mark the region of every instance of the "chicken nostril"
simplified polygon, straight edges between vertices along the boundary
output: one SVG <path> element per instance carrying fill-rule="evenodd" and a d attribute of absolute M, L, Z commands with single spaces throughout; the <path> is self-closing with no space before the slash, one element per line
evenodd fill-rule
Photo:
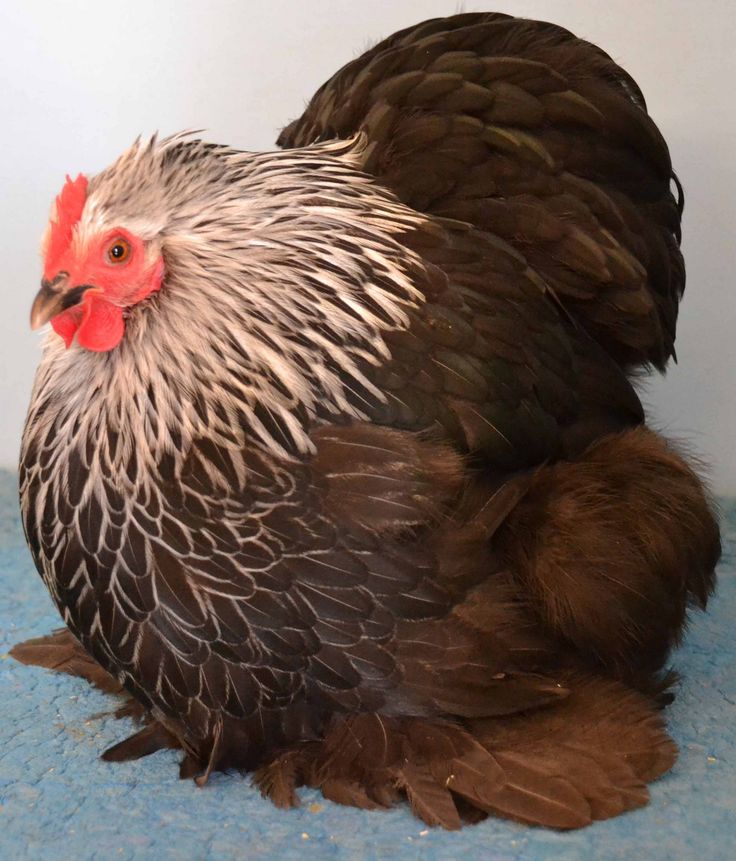
<path fill-rule="evenodd" d="M 41 278 L 41 290 L 53 290 L 70 275 L 65 271 L 61 271 L 52 279 Z"/>

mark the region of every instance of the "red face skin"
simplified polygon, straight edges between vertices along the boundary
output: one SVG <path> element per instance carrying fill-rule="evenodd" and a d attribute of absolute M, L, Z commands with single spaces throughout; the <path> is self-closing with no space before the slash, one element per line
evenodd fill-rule
<path fill-rule="evenodd" d="M 50 319 L 52 327 L 64 340 L 68 349 L 75 338 L 81 347 L 94 351 L 109 351 L 120 343 L 125 330 L 124 311 L 160 288 L 164 270 L 161 256 L 152 261 L 140 239 L 123 228 L 114 228 L 91 238 L 80 250 L 79 243 L 73 243 L 74 228 L 81 217 L 86 198 L 87 180 L 81 175 L 74 181 L 68 180 L 57 200 L 56 215 L 52 221 L 44 268 L 44 280 L 54 285 L 62 272 L 63 293 L 67 294 L 75 288 L 90 285 L 83 293 L 80 301 Z"/>

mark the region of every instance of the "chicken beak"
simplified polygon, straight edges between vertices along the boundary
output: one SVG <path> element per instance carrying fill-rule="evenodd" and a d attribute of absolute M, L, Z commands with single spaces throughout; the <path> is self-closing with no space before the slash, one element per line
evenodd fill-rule
<path fill-rule="evenodd" d="M 82 299 L 85 292 L 90 289 L 91 285 L 83 285 L 67 290 L 67 278 L 65 274 L 61 277 L 57 276 L 52 282 L 43 279 L 41 288 L 34 299 L 31 311 L 30 320 L 31 329 L 35 331 L 63 311 L 78 304 Z"/>

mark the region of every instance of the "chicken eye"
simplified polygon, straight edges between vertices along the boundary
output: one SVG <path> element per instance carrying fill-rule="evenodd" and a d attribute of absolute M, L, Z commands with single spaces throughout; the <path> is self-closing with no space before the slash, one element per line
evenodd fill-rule
<path fill-rule="evenodd" d="M 107 258 L 110 263 L 118 264 L 127 261 L 130 256 L 132 251 L 130 243 L 122 237 L 118 237 L 108 246 L 107 253 Z"/>

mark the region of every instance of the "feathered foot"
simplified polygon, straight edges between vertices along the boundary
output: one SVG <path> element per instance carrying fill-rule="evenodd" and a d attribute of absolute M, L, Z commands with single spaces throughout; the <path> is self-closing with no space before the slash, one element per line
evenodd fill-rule
<path fill-rule="evenodd" d="M 23 664 L 37 666 L 83 678 L 103 692 L 120 696 L 120 703 L 113 713 L 116 717 L 130 717 L 146 724 L 140 731 L 105 751 L 101 757 L 108 761 L 124 761 L 145 756 L 167 747 L 180 747 L 179 742 L 163 725 L 152 719 L 141 705 L 126 693 L 121 684 L 97 663 L 68 629 L 63 628 L 41 637 L 28 640 L 14 646 L 9 652 L 12 657 Z"/>
<path fill-rule="evenodd" d="M 415 718 L 395 718 L 372 714 L 333 718 L 321 742 L 307 744 L 285 752 L 253 776 L 257 787 L 278 806 L 287 807 L 297 803 L 296 787 L 304 784 L 321 789 L 328 800 L 368 809 L 386 808 L 405 796 L 415 814 L 427 824 L 455 829 L 493 813 L 530 824 L 566 829 L 577 828 L 645 805 L 649 797 L 646 784 L 670 769 L 676 758 L 676 747 L 667 734 L 654 702 L 617 682 L 581 674 L 570 677 L 571 696 L 562 704 L 517 716 L 456 724 Z"/>
<path fill-rule="evenodd" d="M 306 785 L 318 788 L 332 801 L 368 809 L 388 808 L 405 796 L 415 814 L 426 823 L 454 829 L 494 814 L 533 824 L 565 829 L 578 828 L 647 804 L 647 784 L 668 770 L 676 760 L 676 747 L 667 735 L 654 700 L 625 687 L 621 683 L 581 673 L 562 677 L 570 696 L 549 706 L 512 716 L 455 723 L 369 714 L 333 716 L 320 740 L 304 743 L 284 751 L 254 773 L 254 781 L 263 794 L 281 808 L 298 805 L 297 787 Z M 185 748 L 180 776 L 198 778 L 201 786 L 212 769 L 225 770 L 233 763 L 211 751 L 205 763 L 182 740 L 131 700 L 115 714 L 131 714 L 146 723 L 137 733 L 104 752 L 103 759 L 116 762 L 143 757 L 163 748 Z M 83 677 L 108 693 L 123 694 L 119 683 L 96 664 L 70 632 L 63 630 L 16 646 L 10 653 L 18 660 Z"/>
<path fill-rule="evenodd" d="M 123 689 L 121 684 L 95 661 L 68 629 L 63 628 L 41 637 L 28 640 L 13 646 L 9 654 L 16 660 L 23 664 L 37 666 L 83 678 L 106 693 L 123 694 Z"/>

